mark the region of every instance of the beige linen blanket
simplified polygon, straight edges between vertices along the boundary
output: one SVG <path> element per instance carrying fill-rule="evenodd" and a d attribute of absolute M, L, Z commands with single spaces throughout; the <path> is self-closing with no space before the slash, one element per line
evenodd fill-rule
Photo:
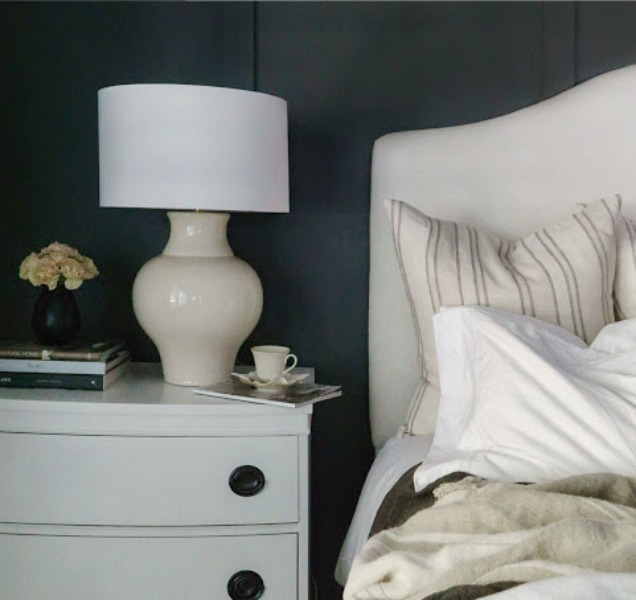
<path fill-rule="evenodd" d="M 354 562 L 344 593 L 344 600 L 417 600 L 454 586 L 487 584 L 500 581 L 525 582 L 584 571 L 636 572 L 636 480 L 610 474 L 589 474 L 543 483 L 527 485 L 489 481 L 474 477 L 438 486 L 434 493 L 437 499 L 434 505 L 415 514 L 401 526 L 378 533 L 369 539 Z"/>

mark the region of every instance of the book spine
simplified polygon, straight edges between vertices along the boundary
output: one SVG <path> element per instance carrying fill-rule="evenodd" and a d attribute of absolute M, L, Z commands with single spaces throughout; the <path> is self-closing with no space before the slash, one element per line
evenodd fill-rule
<path fill-rule="evenodd" d="M 0 358 L 11 359 L 51 360 L 86 361 L 101 361 L 107 358 L 115 352 L 125 347 L 125 342 L 121 341 L 107 350 L 85 351 L 72 350 L 52 349 L 46 351 L 31 349 L 26 349 L 8 348 L 0 349 Z M 46 353 L 46 358 L 43 357 Z"/>
<path fill-rule="evenodd" d="M 59 374 L 103 375 L 111 369 L 127 359 L 130 355 L 127 350 L 123 350 L 112 355 L 107 362 L 101 361 L 72 361 L 17 359 L 0 358 L 0 372 L 21 373 L 38 373 L 46 375 Z"/>
<path fill-rule="evenodd" d="M 125 348 L 125 342 L 122 341 L 106 350 L 90 351 L 84 351 L 53 349 L 49 354 L 49 358 L 53 360 L 64 360 L 87 361 L 100 361 L 105 359 L 115 352 Z"/>
<path fill-rule="evenodd" d="M 5 350 L 0 350 L 0 358 L 17 359 L 42 359 L 42 355 L 41 351 L 31 350 L 3 349 Z"/>
<path fill-rule="evenodd" d="M 79 361 L 101 361 L 109 355 L 102 352 L 86 352 L 68 351 L 56 350 L 49 353 L 49 358 L 53 360 L 58 360 L 62 361 L 66 360 Z"/>
<path fill-rule="evenodd" d="M 59 389 L 86 390 L 94 390 L 101 391 L 105 389 L 105 377 L 100 375 L 64 374 L 20 373 L 0 372 L 0 387 L 11 388 L 36 388 Z"/>

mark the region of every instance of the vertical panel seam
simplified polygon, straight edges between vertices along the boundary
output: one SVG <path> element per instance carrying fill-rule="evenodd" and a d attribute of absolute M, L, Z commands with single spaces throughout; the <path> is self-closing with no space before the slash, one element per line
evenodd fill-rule
<path fill-rule="evenodd" d="M 539 55 L 540 68 L 539 69 L 539 83 L 538 96 L 539 100 L 545 100 L 545 86 L 547 66 L 546 37 L 546 19 L 547 19 L 545 3 L 541 3 L 541 19 L 540 32 Z"/>
<path fill-rule="evenodd" d="M 574 63 L 573 68 L 575 85 L 580 83 L 579 72 L 579 43 L 580 21 L 579 2 L 574 2 L 573 19 L 574 19 L 573 52 L 573 57 Z"/>
<path fill-rule="evenodd" d="M 253 11 L 252 27 L 253 31 L 252 42 L 252 86 L 254 91 L 258 91 L 258 83 L 259 85 L 258 76 L 258 11 L 257 7 L 258 3 L 257 1 L 252 1 Z"/>

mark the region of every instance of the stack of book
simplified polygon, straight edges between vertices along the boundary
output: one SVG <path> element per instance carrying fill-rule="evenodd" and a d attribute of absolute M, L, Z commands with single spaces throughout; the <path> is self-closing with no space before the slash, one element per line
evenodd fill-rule
<path fill-rule="evenodd" d="M 0 387 L 23 388 L 48 388 L 103 391 L 124 372 L 130 360 L 130 353 L 122 339 L 96 342 L 75 342 L 61 347 L 49 347 L 32 342 L 0 341 Z"/>

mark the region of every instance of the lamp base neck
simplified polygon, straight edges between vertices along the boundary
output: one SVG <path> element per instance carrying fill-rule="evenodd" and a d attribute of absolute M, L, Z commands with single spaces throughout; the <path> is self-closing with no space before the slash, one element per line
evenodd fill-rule
<path fill-rule="evenodd" d="M 186 211 L 168 211 L 168 216 L 171 226 L 170 238 L 163 252 L 164 255 L 188 257 L 204 256 L 209 257 L 224 257 L 233 256 L 233 252 L 227 240 L 227 224 L 231 215 L 227 213 Z"/>

